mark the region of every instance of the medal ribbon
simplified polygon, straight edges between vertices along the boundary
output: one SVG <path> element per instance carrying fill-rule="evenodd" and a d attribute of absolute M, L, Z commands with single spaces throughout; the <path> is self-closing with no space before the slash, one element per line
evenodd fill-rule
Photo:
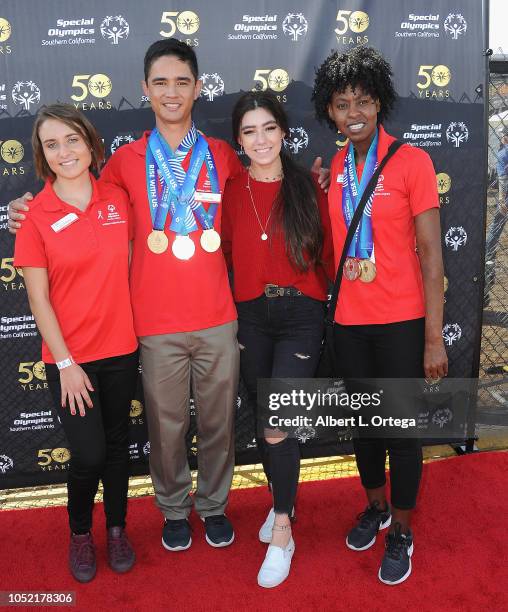
<path fill-rule="evenodd" d="M 163 230 L 169 210 L 172 216 L 170 228 L 179 235 L 185 235 L 197 229 L 196 217 L 203 229 L 212 229 L 218 206 L 213 203 L 207 212 L 201 203 L 196 201 L 194 197 L 195 187 L 203 162 L 206 160 L 211 187 L 216 192 L 220 192 L 218 177 L 214 161 L 205 138 L 198 134 L 194 124 L 174 154 L 156 128 L 150 134 L 146 157 L 147 175 L 147 188 L 154 229 Z M 183 160 L 193 145 L 193 150 L 188 171 L 183 170 L 180 160 Z M 158 195 L 155 164 L 158 168 L 158 175 L 164 186 L 162 197 Z"/>
<path fill-rule="evenodd" d="M 375 171 L 377 164 L 377 155 L 378 133 L 377 129 L 368 151 L 362 176 L 361 181 L 358 181 L 354 159 L 354 149 L 350 141 L 344 163 L 342 201 L 342 207 L 345 223 L 348 228 L 365 189 Z M 366 205 L 360 222 L 348 250 L 348 256 L 363 259 L 370 259 L 373 251 L 372 224 L 372 203 L 375 193 L 374 191 Z"/>

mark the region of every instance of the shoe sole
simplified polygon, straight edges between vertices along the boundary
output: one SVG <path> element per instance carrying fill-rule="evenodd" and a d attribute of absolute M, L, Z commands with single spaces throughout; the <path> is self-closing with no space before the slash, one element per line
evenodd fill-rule
<path fill-rule="evenodd" d="M 372 540 L 369 543 L 363 547 L 356 547 L 352 545 L 348 542 L 348 537 L 346 537 L 346 544 L 349 549 L 353 550 L 358 552 L 366 550 L 373 546 L 376 540 L 377 535 L 376 534 Z M 378 531 L 380 531 L 390 526 L 392 517 L 391 518 L 391 514 L 388 519 L 383 523 L 380 524 Z"/>
<path fill-rule="evenodd" d="M 165 549 L 169 551 L 174 552 L 182 551 L 186 550 L 191 546 L 192 542 L 192 538 L 190 538 L 188 544 L 184 546 L 171 547 L 166 544 L 164 540 L 164 538 L 162 538 L 162 544 Z"/>
<path fill-rule="evenodd" d="M 414 549 L 414 544 L 412 544 L 408 550 L 409 562 L 409 567 L 407 572 L 399 580 L 395 581 L 388 581 L 384 580 L 381 576 L 381 568 L 379 569 L 378 576 L 379 580 L 384 584 L 391 586 L 397 585 L 403 582 L 411 575 L 412 569 L 411 557 L 413 553 Z"/>
<path fill-rule="evenodd" d="M 219 548 L 228 546 L 234 542 L 235 537 L 234 533 L 229 541 L 222 542 L 218 543 L 214 543 L 213 541 L 209 539 L 208 535 L 205 532 L 205 539 L 207 543 L 211 546 L 215 548 Z"/>

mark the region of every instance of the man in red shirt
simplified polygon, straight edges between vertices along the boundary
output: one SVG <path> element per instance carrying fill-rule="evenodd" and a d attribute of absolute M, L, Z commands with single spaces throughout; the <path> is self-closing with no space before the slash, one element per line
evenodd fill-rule
<path fill-rule="evenodd" d="M 203 163 L 191 188 L 191 209 L 201 204 L 204 217 L 193 213 L 198 221 L 192 230 L 186 226 L 173 229 L 173 221 L 179 220 L 174 209 L 159 229 L 155 228 L 156 209 L 164 204 L 161 194 L 165 185 L 158 172 L 154 171 L 154 192 L 149 194 L 147 150 L 150 146 L 150 131 L 138 140 L 119 149 L 106 164 L 100 179 L 121 186 L 129 194 L 134 229 L 130 287 L 136 333 L 139 337 L 150 444 L 150 468 L 157 504 L 165 517 L 162 545 L 170 551 L 186 550 L 192 543 L 188 519 L 193 503 L 190 494 L 192 484 L 184 438 L 189 426 L 189 397 L 192 384 L 197 416 L 199 478 L 193 504 L 205 523 L 206 541 L 213 547 L 227 546 L 234 541 L 233 528 L 224 513 L 234 470 L 234 423 L 239 365 L 236 312 L 229 285 L 225 261 L 217 244 L 202 242 L 203 229 L 220 231 L 221 197 L 226 180 L 242 168 L 234 150 L 226 142 L 210 138 L 203 139 L 208 144 L 207 164 Z M 174 157 L 184 186 L 190 161 L 199 139 L 190 114 L 201 89 L 196 56 L 189 46 L 172 38 L 152 43 L 145 55 L 143 90 L 150 100 L 155 116 L 155 131 L 164 145 L 168 164 L 175 170 Z M 148 239 L 156 230 L 163 243 L 174 246 L 163 250 Z M 188 249 L 183 253 L 174 248 L 178 238 Z M 181 149 L 189 140 L 191 147 Z"/>

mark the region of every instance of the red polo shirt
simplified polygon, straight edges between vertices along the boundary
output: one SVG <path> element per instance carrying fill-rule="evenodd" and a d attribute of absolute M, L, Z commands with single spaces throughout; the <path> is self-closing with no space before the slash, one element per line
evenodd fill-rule
<path fill-rule="evenodd" d="M 93 187 L 92 198 L 84 212 L 58 199 L 49 181 L 30 205 L 30 212 L 16 236 L 14 266 L 48 268 L 49 297 L 68 348 L 75 361 L 81 363 L 131 353 L 137 346 L 130 303 L 128 276 L 129 204 L 125 193 L 113 185 L 104 182 L 97 183 L 91 175 Z M 56 233 L 51 226 L 71 212 L 79 218 Z M 44 341 L 42 345 L 42 359 L 48 363 L 56 363 Z"/>
<path fill-rule="evenodd" d="M 131 264 L 131 296 L 136 333 L 141 336 L 194 331 L 224 324 L 236 320 L 236 312 L 231 293 L 226 266 L 221 249 L 213 253 L 205 252 L 200 245 L 201 229 L 190 234 L 196 248 L 192 258 L 185 261 L 176 258 L 170 249 L 176 234 L 169 229 L 169 218 L 166 222 L 165 231 L 169 240 L 169 248 L 163 254 L 154 254 L 148 249 L 147 238 L 152 230 L 152 222 L 146 186 L 145 157 L 149 131 L 142 138 L 117 150 L 105 166 L 100 179 L 117 184 L 128 193 L 131 201 L 134 230 L 133 252 Z M 240 171 L 242 166 L 232 148 L 222 140 L 207 138 L 216 166 L 222 193 L 226 180 Z M 201 191 L 211 191 L 204 164 L 197 182 L 197 189 Z M 219 204 L 214 226 L 220 233 L 222 204 Z M 187 170 L 190 153 L 182 165 Z M 211 205 L 204 202 L 206 210 Z"/>
<path fill-rule="evenodd" d="M 386 165 L 378 182 L 372 208 L 372 224 L 375 259 L 377 274 L 373 282 L 365 283 L 360 280 L 350 281 L 343 277 L 334 321 L 344 325 L 381 324 L 415 319 L 425 316 L 423 285 L 419 260 L 415 250 L 416 244 L 414 217 L 429 209 L 439 207 L 439 202 L 434 167 L 428 154 L 419 148 L 404 144 L 395 154 Z M 347 231 L 342 212 L 342 179 L 346 149 L 335 154 L 331 167 L 331 180 L 328 198 L 335 254 L 335 268 L 338 265 Z M 386 133 L 380 125 L 378 147 L 378 162 L 383 158 L 394 138 Z M 363 164 L 356 167 L 360 179 Z"/>

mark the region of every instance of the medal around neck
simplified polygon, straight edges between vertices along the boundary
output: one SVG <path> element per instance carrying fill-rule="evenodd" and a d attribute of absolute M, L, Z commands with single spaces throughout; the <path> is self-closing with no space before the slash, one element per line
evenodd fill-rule
<path fill-rule="evenodd" d="M 207 252 L 212 253 L 216 251 L 220 248 L 221 243 L 221 239 L 219 233 L 213 228 L 205 229 L 202 233 L 200 240 L 201 247 Z"/>
<path fill-rule="evenodd" d="M 195 247 L 194 243 L 190 237 L 182 235 L 177 235 L 172 245 L 172 251 L 175 257 L 181 260 L 189 260 L 193 256 L 195 251 Z"/>
<path fill-rule="evenodd" d="M 363 259 L 359 261 L 360 272 L 359 279 L 365 283 L 369 283 L 373 281 L 376 277 L 376 268 L 375 263 L 368 259 Z"/>
<path fill-rule="evenodd" d="M 155 254 L 162 254 L 167 250 L 169 242 L 168 238 L 163 230 L 153 230 L 149 235 L 147 239 L 147 243 L 150 250 L 152 252 Z"/>
<path fill-rule="evenodd" d="M 357 258 L 347 257 L 344 264 L 343 269 L 343 274 L 345 278 L 351 281 L 355 281 L 359 277 L 360 273 L 360 267 Z"/>

